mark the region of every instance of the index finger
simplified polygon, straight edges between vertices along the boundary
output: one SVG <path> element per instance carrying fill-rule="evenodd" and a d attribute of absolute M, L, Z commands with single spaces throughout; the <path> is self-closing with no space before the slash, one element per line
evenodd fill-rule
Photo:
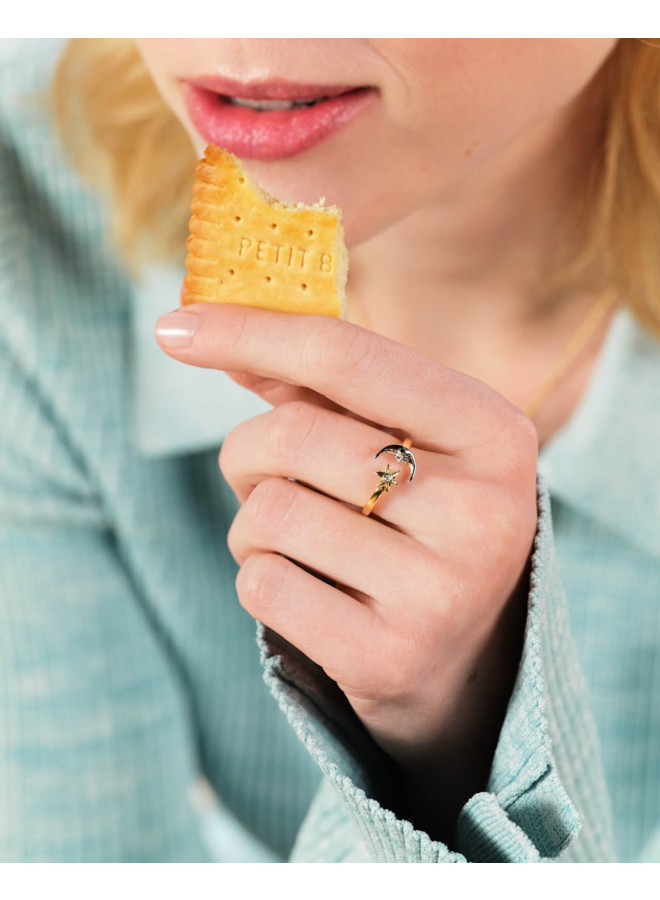
<path fill-rule="evenodd" d="M 200 367 L 250 372 L 311 388 L 362 417 L 387 425 L 388 430 L 411 436 L 418 447 L 445 453 L 458 453 L 491 438 L 500 427 L 503 405 L 512 405 L 485 383 L 443 365 L 404 344 L 347 321 L 327 316 L 276 312 L 246 305 L 195 303 L 162 317 L 157 322 L 157 338 L 163 351 L 183 362 Z"/>

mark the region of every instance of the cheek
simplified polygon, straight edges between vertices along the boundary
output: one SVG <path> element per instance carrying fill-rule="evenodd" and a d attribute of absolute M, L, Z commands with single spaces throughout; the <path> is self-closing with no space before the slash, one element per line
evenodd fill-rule
<path fill-rule="evenodd" d="M 547 120 L 578 95 L 598 70 L 616 43 L 616 39 L 439 39 L 416 41 L 378 41 L 380 51 L 387 55 L 399 78 L 391 93 L 390 109 L 394 125 L 405 128 L 418 156 L 427 153 L 433 169 L 444 168 L 447 175 L 465 160 L 488 157 L 538 123 Z"/>
<path fill-rule="evenodd" d="M 176 45 L 173 40 L 165 39 L 147 39 L 133 38 L 134 42 L 152 75 L 167 68 L 167 62 L 176 54 Z"/>
<path fill-rule="evenodd" d="M 165 102 L 172 108 L 175 99 L 173 82 L 170 71 L 176 60 L 178 51 L 177 41 L 172 39 L 143 39 L 133 38 L 135 44 L 149 73 Z"/>

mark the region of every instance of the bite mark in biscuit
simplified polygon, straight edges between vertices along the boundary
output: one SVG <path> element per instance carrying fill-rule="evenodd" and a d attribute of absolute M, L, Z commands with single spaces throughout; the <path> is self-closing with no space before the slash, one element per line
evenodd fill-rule
<path fill-rule="evenodd" d="M 346 318 L 345 290 L 348 262 L 339 207 L 322 205 L 324 199 L 313 205 L 283 203 L 270 196 L 252 181 L 235 156 L 213 145 L 208 145 L 203 159 L 197 163 L 190 223 L 182 305 L 200 302 L 228 302 L 287 312 L 319 314 Z"/>

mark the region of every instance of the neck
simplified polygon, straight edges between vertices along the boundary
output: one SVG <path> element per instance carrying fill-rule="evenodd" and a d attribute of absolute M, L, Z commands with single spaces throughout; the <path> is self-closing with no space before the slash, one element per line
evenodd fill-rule
<path fill-rule="evenodd" d="M 535 351 L 541 379 L 546 355 L 549 367 L 604 287 L 599 282 L 550 297 L 544 287 L 553 273 L 559 254 L 559 236 L 576 191 L 580 191 L 593 149 L 601 137 L 605 96 L 596 81 L 572 104 L 466 176 L 447 191 L 353 252 L 349 297 L 352 320 L 413 347 L 445 364 L 485 380 L 519 405 L 523 405 L 525 388 L 514 388 L 525 381 L 510 368 L 523 342 L 531 347 L 542 338 L 547 353 Z M 533 387 L 535 374 L 526 371 Z"/>

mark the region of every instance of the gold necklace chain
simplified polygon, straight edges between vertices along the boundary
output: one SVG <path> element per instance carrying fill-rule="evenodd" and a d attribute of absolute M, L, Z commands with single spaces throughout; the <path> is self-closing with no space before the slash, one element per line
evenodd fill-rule
<path fill-rule="evenodd" d="M 609 287 L 598 299 L 590 309 L 587 315 L 566 344 L 557 364 L 540 386 L 523 406 L 522 411 L 532 420 L 541 407 L 546 401 L 567 369 L 576 358 L 603 317 L 616 300 L 619 292 L 613 287 Z"/>

